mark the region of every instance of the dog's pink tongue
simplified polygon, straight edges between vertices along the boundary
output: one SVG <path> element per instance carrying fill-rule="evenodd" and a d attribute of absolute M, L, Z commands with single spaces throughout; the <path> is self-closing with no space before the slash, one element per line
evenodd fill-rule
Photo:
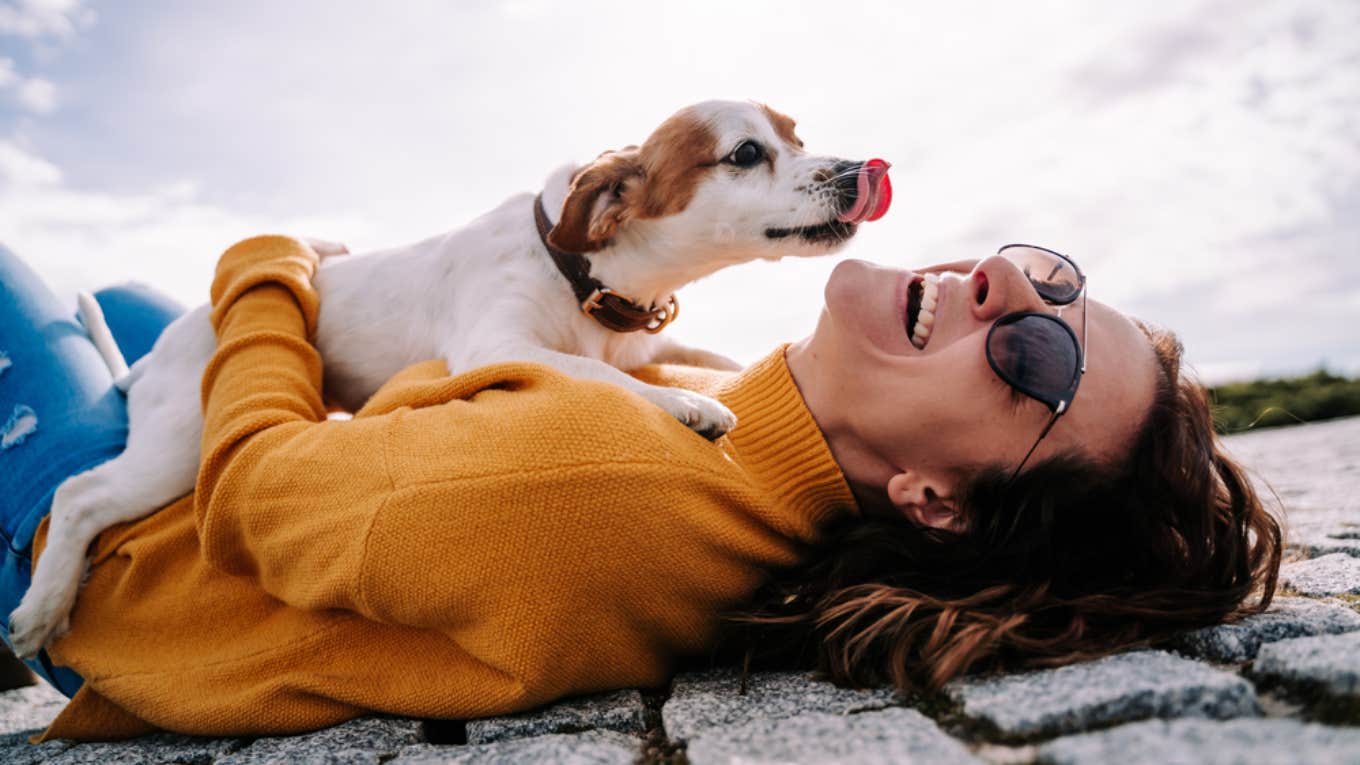
<path fill-rule="evenodd" d="M 876 158 L 867 161 L 863 164 L 857 178 L 857 196 L 852 206 L 837 217 L 840 222 L 857 223 L 877 220 L 886 213 L 891 203 L 892 191 L 888 173 L 890 164 L 884 160 Z"/>

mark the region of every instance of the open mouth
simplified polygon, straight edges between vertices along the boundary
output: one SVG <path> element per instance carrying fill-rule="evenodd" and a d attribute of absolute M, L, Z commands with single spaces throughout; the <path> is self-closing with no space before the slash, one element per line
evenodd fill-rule
<path fill-rule="evenodd" d="M 912 280 L 908 287 L 907 294 L 906 325 L 906 330 L 908 337 L 912 336 L 919 317 L 923 287 L 923 282 L 920 278 Z"/>
<path fill-rule="evenodd" d="M 935 311 L 938 299 L 939 276 L 932 273 L 913 279 L 907 289 L 907 305 L 905 313 L 905 329 L 910 342 L 917 350 L 923 350 L 929 341 L 935 322 Z"/>
<path fill-rule="evenodd" d="M 779 239 L 793 236 L 797 236 L 811 243 L 818 244 L 829 244 L 843 242 L 854 235 L 858 224 L 845 222 L 838 220 L 833 220 L 825 223 L 813 226 L 794 228 L 766 228 L 765 237 L 772 239 Z"/>

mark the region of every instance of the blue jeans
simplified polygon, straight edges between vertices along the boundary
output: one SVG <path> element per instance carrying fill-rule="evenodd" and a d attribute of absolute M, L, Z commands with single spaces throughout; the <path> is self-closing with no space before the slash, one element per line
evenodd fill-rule
<path fill-rule="evenodd" d="M 49 513 L 54 491 L 67 477 L 85 471 L 119 454 L 126 444 L 127 422 L 124 396 L 116 389 L 106 365 L 69 307 L 63 306 L 30 268 L 10 251 L 0 245 L 0 533 L 4 546 L 0 569 L 0 636 L 9 646 L 8 615 L 17 607 L 31 580 L 33 538 L 40 521 Z M 157 336 L 183 309 L 171 300 L 147 288 L 131 285 L 104 289 L 96 295 L 114 337 L 129 365 L 149 351 Z M 55 666 L 45 650 L 25 664 L 69 697 L 84 681 L 70 668 Z"/>

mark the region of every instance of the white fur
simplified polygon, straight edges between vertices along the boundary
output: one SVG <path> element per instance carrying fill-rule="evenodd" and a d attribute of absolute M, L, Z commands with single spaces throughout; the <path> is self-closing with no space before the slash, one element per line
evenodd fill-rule
<path fill-rule="evenodd" d="M 500 360 L 541 362 L 578 377 L 611 382 L 639 394 L 697 431 L 722 434 L 736 423 L 732 413 L 716 401 L 689 391 L 645 384 L 622 372 L 656 360 L 735 365 L 722 357 L 643 332 L 615 333 L 585 316 L 539 240 L 532 215 L 533 194 L 523 192 L 462 228 L 409 246 L 324 261 L 314 280 L 322 299 L 315 342 L 324 360 L 327 394 L 350 409 L 356 408 L 396 371 L 424 359 L 443 358 L 452 375 Z M 110 525 L 140 518 L 193 490 L 203 426 L 199 409 L 199 381 L 216 345 L 206 305 L 177 318 L 119 383 L 128 392 L 129 441 L 121 456 L 65 481 L 55 494 L 47 545 L 28 591 L 9 621 L 15 652 L 26 658 L 66 630 L 92 540 Z M 835 218 L 838 201 L 824 178 L 836 159 L 812 156 L 779 140 L 763 111 L 746 103 L 708 102 L 692 108 L 717 138 L 719 157 L 751 138 L 777 153 L 773 170 L 763 166 L 741 170 L 719 163 L 706 175 L 685 210 L 667 217 L 626 222 L 607 249 L 592 255 L 592 274 L 613 289 L 643 304 L 657 304 L 684 284 L 731 264 L 758 258 L 825 254 L 840 242 L 808 242 L 796 236 L 771 241 L 764 230 L 815 225 Z M 544 189 L 545 209 L 556 219 L 575 169 L 568 165 L 550 175 Z M 112 368 L 122 360 L 105 329 L 95 332 L 99 346 Z M 92 327 L 102 325 L 96 306 L 82 306 Z"/>

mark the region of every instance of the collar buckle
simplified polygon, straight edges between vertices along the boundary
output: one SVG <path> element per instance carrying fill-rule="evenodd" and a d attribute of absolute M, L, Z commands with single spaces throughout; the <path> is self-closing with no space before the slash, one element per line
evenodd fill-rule
<path fill-rule="evenodd" d="M 569 284 L 582 312 L 605 328 L 617 332 L 631 332 L 641 330 L 654 334 L 662 330 L 678 316 L 678 301 L 672 293 L 661 307 L 644 307 L 605 286 L 590 274 L 590 261 L 583 254 L 565 252 L 552 246 L 547 240 L 554 225 L 549 222 L 540 193 L 534 200 L 534 218 L 540 241 L 560 273 Z"/>
<path fill-rule="evenodd" d="M 634 301 L 607 287 L 600 286 L 594 288 L 590 294 L 579 306 L 585 315 L 612 327 L 612 323 L 595 314 L 599 311 L 612 312 L 616 314 L 627 312 L 633 320 L 633 325 L 627 328 L 631 330 L 641 329 L 651 334 L 659 333 L 679 315 L 678 301 L 672 293 L 663 306 L 644 309 Z M 611 305 L 605 305 L 607 300 Z"/>
<path fill-rule="evenodd" d="M 588 316 L 593 316 L 595 311 L 599 310 L 602 306 L 601 301 L 606 295 L 615 294 L 612 290 L 606 287 L 596 287 L 586 300 L 581 303 L 581 310 Z"/>
<path fill-rule="evenodd" d="M 659 309 L 653 309 L 657 313 L 649 324 L 644 328 L 648 333 L 655 334 L 661 331 L 678 316 L 678 302 L 673 294 L 668 297 L 666 304 Z"/>

